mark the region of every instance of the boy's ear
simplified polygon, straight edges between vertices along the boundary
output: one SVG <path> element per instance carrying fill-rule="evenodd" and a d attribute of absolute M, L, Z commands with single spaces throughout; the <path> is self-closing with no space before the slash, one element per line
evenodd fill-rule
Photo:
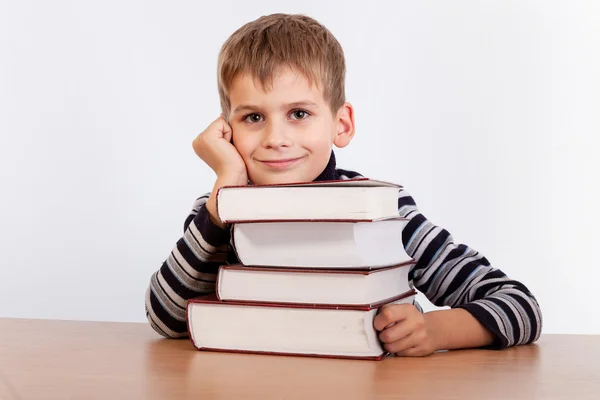
<path fill-rule="evenodd" d="M 341 106 L 336 115 L 337 130 L 333 141 L 336 147 L 341 148 L 346 147 L 350 142 L 354 136 L 355 130 L 354 111 L 352 105 L 347 102 Z"/>

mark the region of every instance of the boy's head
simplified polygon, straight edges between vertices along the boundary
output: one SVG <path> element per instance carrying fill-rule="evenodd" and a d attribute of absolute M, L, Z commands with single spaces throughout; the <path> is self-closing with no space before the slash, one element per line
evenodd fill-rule
<path fill-rule="evenodd" d="M 345 64 L 343 51 L 339 43 L 325 27 L 313 19 L 300 15 L 275 14 L 262 17 L 243 26 L 231 35 L 222 47 L 218 61 L 218 86 L 222 110 L 233 131 L 233 143 L 244 160 L 250 180 L 256 184 L 279 183 L 314 180 L 323 170 L 329 161 L 332 146 L 345 147 L 354 136 L 354 116 L 352 106 L 345 101 Z"/>

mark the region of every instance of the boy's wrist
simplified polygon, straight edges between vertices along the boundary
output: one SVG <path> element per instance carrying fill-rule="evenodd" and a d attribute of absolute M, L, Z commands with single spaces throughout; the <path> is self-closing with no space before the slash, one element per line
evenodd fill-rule
<path fill-rule="evenodd" d="M 430 343 L 433 348 L 433 351 L 446 350 L 448 347 L 441 329 L 440 325 L 437 320 L 439 316 L 435 314 L 435 312 L 431 311 L 423 314 Z"/>
<path fill-rule="evenodd" d="M 248 184 L 248 179 L 246 170 L 236 171 L 232 171 L 230 170 L 217 174 L 217 178 L 216 180 L 214 189 L 215 191 L 224 186 L 244 186 Z"/>
<path fill-rule="evenodd" d="M 208 212 L 209 216 L 210 219 L 213 224 L 223 229 L 227 228 L 227 224 L 224 224 L 219 218 L 216 206 L 216 192 L 215 194 L 211 194 L 206 204 L 206 208 Z"/>
<path fill-rule="evenodd" d="M 424 314 L 425 321 L 430 341 L 435 350 L 449 350 L 461 348 L 475 348 L 485 346 L 491 344 L 494 339 L 493 335 L 486 329 L 466 310 L 459 308 L 431 311 Z"/>
<path fill-rule="evenodd" d="M 247 185 L 247 177 L 245 171 L 244 173 L 230 174 L 218 176 L 210 196 L 206 204 L 206 208 L 209 213 L 210 218 L 213 223 L 221 228 L 226 228 L 227 224 L 224 224 L 220 219 L 218 215 L 217 204 L 217 197 L 219 189 L 225 186 L 240 186 Z"/>

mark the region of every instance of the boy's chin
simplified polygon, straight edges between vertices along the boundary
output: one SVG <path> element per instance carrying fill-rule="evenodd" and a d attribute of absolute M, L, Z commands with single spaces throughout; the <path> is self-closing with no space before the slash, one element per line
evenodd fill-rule
<path fill-rule="evenodd" d="M 262 174 L 255 176 L 250 176 L 250 182 L 254 185 L 263 185 L 284 184 L 304 182 L 308 182 L 313 181 L 317 177 L 308 177 L 304 175 L 291 173 L 289 174 Z"/>

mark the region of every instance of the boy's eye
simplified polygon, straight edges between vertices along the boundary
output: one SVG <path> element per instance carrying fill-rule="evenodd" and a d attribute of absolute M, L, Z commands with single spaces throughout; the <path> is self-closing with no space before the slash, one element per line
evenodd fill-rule
<path fill-rule="evenodd" d="M 297 120 L 305 119 L 309 114 L 307 111 L 303 110 L 296 110 L 291 113 L 292 119 Z"/>
<path fill-rule="evenodd" d="M 258 114 L 255 113 L 247 115 L 244 119 L 244 121 L 252 123 L 256 123 L 261 122 L 262 116 L 259 114 Z"/>

